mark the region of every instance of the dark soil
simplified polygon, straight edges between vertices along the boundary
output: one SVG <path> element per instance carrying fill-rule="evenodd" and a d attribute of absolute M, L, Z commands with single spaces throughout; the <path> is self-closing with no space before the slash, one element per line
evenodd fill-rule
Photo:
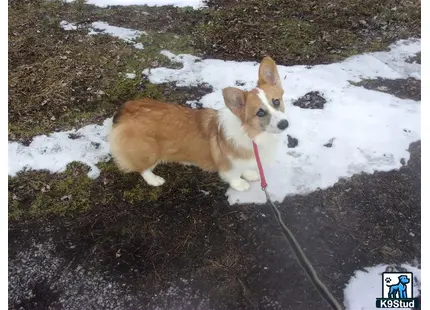
<path fill-rule="evenodd" d="M 297 99 L 296 101 L 292 102 L 293 105 L 305 109 L 323 109 L 325 104 L 327 101 L 326 100 L 320 92 L 316 91 L 312 91 Z"/>
<path fill-rule="evenodd" d="M 421 81 L 413 78 L 403 79 L 392 79 L 394 80 L 378 78 L 373 80 L 364 80 L 358 83 L 354 83 L 354 85 L 363 87 L 367 89 L 374 90 L 391 94 L 399 98 L 404 99 L 411 99 L 417 101 L 421 101 Z"/>

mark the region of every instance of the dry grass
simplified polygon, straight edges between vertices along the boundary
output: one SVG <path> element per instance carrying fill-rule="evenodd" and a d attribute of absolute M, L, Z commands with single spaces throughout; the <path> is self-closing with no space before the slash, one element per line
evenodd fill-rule
<path fill-rule="evenodd" d="M 121 103 L 129 99 L 146 96 L 157 98 L 163 96 L 153 84 L 145 88 L 140 79 L 139 72 L 148 67 L 168 64 L 167 58 L 159 54 L 161 49 L 168 48 L 174 51 L 191 52 L 187 47 L 186 41 L 169 34 L 142 37 L 142 42 L 149 46 L 141 51 L 118 39 L 105 35 L 88 36 L 86 27 L 76 31 L 65 31 L 60 26 L 64 13 L 75 14 L 75 20 L 80 13 L 61 1 L 33 1 L 15 3 L 9 7 L 9 139 L 27 140 L 38 134 L 77 127 L 90 123 L 98 122 L 112 115 Z M 135 72 L 137 76 L 135 80 L 126 80 L 123 74 L 127 72 Z"/>

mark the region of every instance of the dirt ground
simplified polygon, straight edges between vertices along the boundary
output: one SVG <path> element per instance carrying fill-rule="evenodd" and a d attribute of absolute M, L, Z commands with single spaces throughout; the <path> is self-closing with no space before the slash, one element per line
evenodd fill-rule
<path fill-rule="evenodd" d="M 100 163 L 101 175 L 94 181 L 87 177 L 87 167 L 77 163 L 70 164 L 64 173 L 51 174 L 43 171 L 28 171 L 9 178 L 9 309 L 328 309 L 301 269 L 283 238 L 268 207 L 263 205 L 229 205 L 225 193 L 227 188 L 216 175 L 202 172 L 195 168 L 172 165 L 156 167 L 170 185 L 164 189 L 148 187 L 138 175 L 125 175 L 119 172 L 112 162 Z M 268 53 L 282 65 L 328 63 L 362 52 L 385 49 L 389 43 L 401 38 L 420 37 L 420 1 L 356 1 L 336 0 L 325 3 L 318 1 L 208 1 L 209 7 L 198 11 L 187 8 L 137 6 L 99 8 L 79 2 L 9 0 L 9 140 L 27 143 L 36 135 L 101 122 L 112 115 L 124 100 L 146 96 L 184 104 L 188 100 L 197 100 L 210 91 L 207 85 L 190 88 L 179 88 L 172 84 L 153 85 L 138 75 L 144 68 L 176 65 L 158 53 L 163 49 L 221 59 L 258 60 Z M 285 221 L 291 228 L 321 277 L 341 302 L 344 286 L 355 270 L 382 262 L 396 264 L 419 258 L 421 251 L 420 183 L 421 151 L 419 141 L 410 145 L 411 160 L 399 170 L 357 175 L 347 180 L 341 180 L 332 187 L 309 194 L 287 197 L 280 205 Z M 137 39 L 148 47 L 140 51 L 118 39 L 105 35 L 87 36 L 87 30 L 68 32 L 59 27 L 62 19 L 84 25 L 99 20 L 149 33 Z M 401 98 L 420 100 L 420 81 L 408 80 L 367 80 L 359 83 L 363 87 L 391 93 Z M 126 72 L 138 73 L 134 79 L 123 78 Z M 420 54 L 410 61 L 421 61 Z"/>

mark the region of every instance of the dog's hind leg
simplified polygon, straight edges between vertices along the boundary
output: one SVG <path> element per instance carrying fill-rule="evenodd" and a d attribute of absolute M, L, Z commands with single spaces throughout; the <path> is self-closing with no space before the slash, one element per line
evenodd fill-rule
<path fill-rule="evenodd" d="M 144 179 L 149 185 L 154 186 L 160 186 L 164 184 L 165 183 L 165 179 L 153 173 L 152 171 L 156 166 L 156 164 L 151 167 L 143 171 L 141 174 Z"/>

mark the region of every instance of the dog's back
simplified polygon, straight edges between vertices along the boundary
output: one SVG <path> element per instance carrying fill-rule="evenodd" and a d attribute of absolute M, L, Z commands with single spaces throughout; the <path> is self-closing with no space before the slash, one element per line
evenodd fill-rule
<path fill-rule="evenodd" d="M 216 132 L 217 122 L 216 111 L 210 109 L 196 110 L 173 104 L 165 103 L 150 99 L 143 99 L 126 102 L 114 117 L 112 130 L 109 136 L 112 154 L 120 169 L 127 172 L 141 172 L 155 165 L 159 162 L 181 162 L 190 161 L 209 171 L 216 171 L 217 167 L 213 161 L 210 148 L 210 139 L 216 139 Z"/>

